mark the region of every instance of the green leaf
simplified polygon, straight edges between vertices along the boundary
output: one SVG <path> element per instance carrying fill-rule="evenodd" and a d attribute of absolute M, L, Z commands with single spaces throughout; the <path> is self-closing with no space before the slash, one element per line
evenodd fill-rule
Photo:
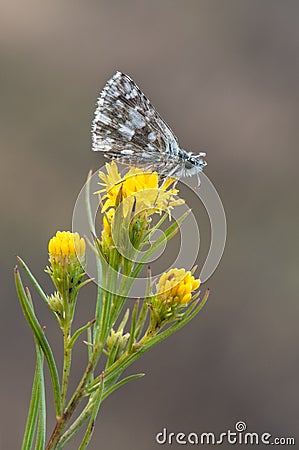
<path fill-rule="evenodd" d="M 167 229 L 152 245 L 147 251 L 145 251 L 139 263 L 138 263 L 130 276 L 133 278 L 137 277 L 144 264 L 152 254 L 160 248 L 165 242 L 166 241 L 170 240 L 178 231 L 179 230 L 179 226 L 188 215 L 190 212 L 190 210 L 188 210 L 178 219 L 171 225 L 167 228 Z"/>
<path fill-rule="evenodd" d="M 15 282 L 18 295 L 25 317 L 34 334 L 34 336 L 43 351 L 47 361 L 51 377 L 53 387 L 54 399 L 55 407 L 57 416 L 60 417 L 62 410 L 61 403 L 60 388 L 57 368 L 55 362 L 51 348 L 38 321 L 36 317 L 33 309 L 27 296 L 17 267 L 16 266 L 15 271 Z"/>
<path fill-rule="evenodd" d="M 17 255 L 17 259 L 21 265 L 23 267 L 29 278 L 32 282 L 38 293 L 47 305 L 48 307 L 49 305 L 49 303 L 47 295 L 46 295 L 34 276 L 33 275 L 28 267 L 24 261 L 18 256 Z"/>
<path fill-rule="evenodd" d="M 192 312 L 187 315 L 182 319 L 175 323 L 165 330 L 151 338 L 144 346 L 142 349 L 142 354 L 158 343 L 162 341 L 178 330 L 184 326 L 192 319 L 197 315 L 204 306 L 208 298 L 209 294 L 209 290 L 207 290 L 202 300 L 200 300 L 198 304 L 194 309 L 191 304 Z"/>
<path fill-rule="evenodd" d="M 95 319 L 93 319 L 83 326 L 77 330 L 76 331 L 73 335 L 68 345 L 70 349 L 71 349 L 82 332 L 89 328 L 95 323 Z"/>
<path fill-rule="evenodd" d="M 132 313 L 131 323 L 130 336 L 127 348 L 127 352 L 130 353 L 131 353 L 135 339 L 136 330 L 137 316 L 139 304 L 139 300 L 137 299 L 134 306 Z"/>
<path fill-rule="evenodd" d="M 45 388 L 44 384 L 43 361 L 44 359 L 42 350 L 37 343 L 36 345 L 37 357 L 37 362 L 38 362 L 37 366 L 39 382 L 38 397 L 38 425 L 36 443 L 35 450 L 43 450 L 45 446 L 46 434 L 46 411 Z"/>
<path fill-rule="evenodd" d="M 119 339 L 115 339 L 113 346 L 110 349 L 108 354 L 108 358 L 106 363 L 105 370 L 111 365 L 112 365 L 116 358 L 116 356 L 118 352 L 119 348 L 119 343 L 120 345 Z"/>
<path fill-rule="evenodd" d="M 59 440 L 57 448 L 59 450 L 65 446 L 81 428 L 90 416 L 92 409 L 93 404 L 92 399 L 92 397 L 90 397 L 88 402 L 86 406 L 82 412 L 74 421 L 65 432 L 61 437 Z"/>
<path fill-rule="evenodd" d="M 31 398 L 28 414 L 26 425 L 22 446 L 22 450 L 30 450 L 32 447 L 37 421 L 39 402 L 39 385 L 38 364 L 38 360 L 37 360 L 34 378 L 32 389 Z"/>
<path fill-rule="evenodd" d="M 102 380 L 101 385 L 97 391 L 94 396 L 94 401 L 90 418 L 88 426 L 83 439 L 78 449 L 79 450 L 85 450 L 87 447 L 91 439 L 93 433 L 95 421 L 99 410 L 102 399 L 102 395 L 104 387 L 104 374 L 103 372 L 101 376 Z"/>
<path fill-rule="evenodd" d="M 80 429 L 90 416 L 92 412 L 93 404 L 93 399 L 91 396 L 88 403 L 82 412 L 76 420 L 72 423 L 68 429 L 63 435 L 59 441 L 58 445 L 58 449 L 60 449 L 67 444 L 70 440 Z M 131 375 L 110 387 L 102 394 L 101 402 L 108 397 L 112 393 L 120 387 L 130 381 L 134 379 L 139 379 L 146 374 L 140 373 L 141 374 Z M 100 391 L 100 386 L 98 386 L 98 387 Z"/>
<path fill-rule="evenodd" d="M 92 210 L 90 200 L 90 182 L 92 175 L 92 171 L 90 170 L 87 177 L 85 193 L 85 201 L 86 211 L 89 227 L 92 233 L 95 234 L 95 228 L 92 214 Z"/>
<path fill-rule="evenodd" d="M 108 368 L 106 372 L 105 377 L 106 384 L 110 383 L 111 379 L 116 378 L 129 366 L 137 359 L 143 354 L 155 345 L 164 340 L 172 334 L 177 331 L 184 326 L 193 318 L 198 314 L 205 304 L 208 298 L 209 290 L 207 290 L 203 298 L 192 312 L 183 319 L 172 324 L 169 328 L 150 338 L 134 353 L 128 356 L 126 352 L 121 358 Z M 89 385 L 88 392 L 92 392 L 99 386 L 100 380 L 98 376 L 94 381 L 94 382 Z"/>
<path fill-rule="evenodd" d="M 136 327 L 135 338 L 137 341 L 140 337 L 142 333 L 147 316 L 148 310 L 148 298 L 152 295 L 151 288 L 152 284 L 151 277 L 151 269 L 152 268 L 148 267 L 147 272 L 147 282 L 145 296 L 139 316 L 137 322 Z"/>
<path fill-rule="evenodd" d="M 146 374 L 143 373 L 138 374 L 132 375 L 131 375 L 121 380 L 117 383 L 112 386 L 103 393 L 103 397 L 102 400 L 106 399 L 109 395 L 125 384 L 134 379 L 137 379 L 142 377 Z"/>
<path fill-rule="evenodd" d="M 119 332 L 123 333 L 123 331 L 125 327 L 128 320 L 130 311 L 128 307 L 119 326 L 117 330 Z"/>
<path fill-rule="evenodd" d="M 95 323 L 93 329 L 93 343 L 95 343 L 99 334 L 101 317 L 102 313 L 103 303 L 103 290 L 100 285 L 100 281 L 103 277 L 103 273 L 101 264 L 98 257 L 96 259 L 98 281 L 96 306 L 95 317 Z M 90 361 L 90 356 L 89 359 Z"/>
<path fill-rule="evenodd" d="M 159 228 L 169 216 L 169 213 L 167 212 L 165 213 L 163 213 L 161 219 L 151 228 L 145 233 L 145 236 L 142 242 L 141 241 L 141 246 L 142 246 L 148 243 L 149 241 L 148 239 L 151 234 L 155 231 L 159 229 Z"/>

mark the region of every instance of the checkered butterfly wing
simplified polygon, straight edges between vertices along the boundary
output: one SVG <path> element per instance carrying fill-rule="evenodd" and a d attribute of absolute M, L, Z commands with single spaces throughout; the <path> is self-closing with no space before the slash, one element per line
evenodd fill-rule
<path fill-rule="evenodd" d="M 179 150 L 177 139 L 171 130 L 132 79 L 121 72 L 117 72 L 106 84 L 98 100 L 92 127 L 92 147 L 94 151 L 103 151 L 107 157 L 116 159 L 123 163 L 145 168 L 150 167 L 153 171 L 169 165 L 171 159 Z"/>

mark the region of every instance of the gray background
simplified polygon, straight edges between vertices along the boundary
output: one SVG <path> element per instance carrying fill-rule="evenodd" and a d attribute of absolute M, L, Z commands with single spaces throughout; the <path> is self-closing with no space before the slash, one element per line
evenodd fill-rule
<path fill-rule="evenodd" d="M 195 151 L 208 151 L 208 164 L 206 172 L 220 193 L 228 218 L 228 240 L 222 263 L 207 284 L 211 290 L 210 298 L 203 312 L 187 327 L 140 359 L 129 372 L 145 371 L 147 375 L 114 394 L 103 405 L 90 449 L 156 449 L 155 434 L 165 427 L 170 431 L 225 431 L 239 420 L 246 420 L 249 431 L 269 432 L 276 436 L 295 436 L 298 431 L 298 311 L 298 72 L 299 4 L 295 1 L 191 1 L 36 1 L 2 1 L 0 18 L 1 160 L 1 251 L 0 255 L 1 299 L 1 422 L 0 449 L 20 449 L 30 393 L 35 359 L 31 333 L 22 315 L 14 289 L 12 275 L 16 254 L 23 256 L 49 293 L 51 286 L 43 269 L 47 263 L 47 241 L 59 229 L 70 229 L 74 202 L 90 168 L 96 170 L 104 161 L 90 151 L 90 127 L 96 95 L 117 68 L 132 76 L 175 131 L 183 147 Z M 40 321 L 47 326 L 46 333 L 61 358 L 61 341 L 54 321 L 35 295 Z M 92 315 L 95 288 L 90 287 L 79 301 L 79 324 Z M 74 381 L 81 375 L 81 364 L 74 362 Z M 49 392 L 49 427 L 53 424 L 51 397 Z M 75 357 L 82 361 L 83 346 L 78 345 Z"/>

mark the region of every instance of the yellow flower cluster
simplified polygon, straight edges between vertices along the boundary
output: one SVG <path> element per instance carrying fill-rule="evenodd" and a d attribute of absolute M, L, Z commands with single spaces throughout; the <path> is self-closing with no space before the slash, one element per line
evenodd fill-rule
<path fill-rule="evenodd" d="M 188 303 L 191 299 L 193 291 L 197 290 L 200 285 L 200 280 L 193 277 L 190 271 L 185 271 L 185 269 L 177 269 L 175 268 L 165 273 L 161 276 L 157 285 L 157 296 L 159 300 L 163 303 L 171 305 L 183 305 Z"/>
<path fill-rule="evenodd" d="M 75 304 L 76 299 L 78 292 L 78 288 L 83 285 L 82 279 L 85 273 L 85 253 L 86 247 L 85 240 L 77 233 L 72 233 L 68 231 L 58 231 L 54 237 L 50 239 L 48 246 L 50 267 L 46 267 L 46 272 L 50 275 L 57 290 L 58 291 L 48 298 L 50 307 L 56 314 L 59 319 L 63 318 L 67 308 L 66 304 Z"/>
<path fill-rule="evenodd" d="M 72 233 L 68 231 L 57 231 L 56 235 L 49 241 L 48 247 L 50 259 L 51 264 L 63 264 L 66 262 L 70 264 L 79 261 L 80 263 L 84 261 L 85 257 L 85 253 L 86 247 L 85 240 L 77 233 Z"/>
<path fill-rule="evenodd" d="M 98 193 L 104 193 L 103 200 L 105 200 L 102 210 L 102 212 L 106 211 L 110 208 L 116 208 L 120 193 L 123 204 L 123 213 L 125 217 L 132 207 L 133 202 L 135 202 L 135 211 L 138 213 L 143 212 L 148 216 L 154 213 L 160 214 L 164 211 L 170 211 L 174 206 L 181 205 L 185 201 L 174 197 L 178 194 L 178 189 L 168 189 L 176 180 L 172 178 L 167 179 L 159 186 L 159 176 L 157 172 L 147 172 L 137 168 L 131 168 L 122 178 L 119 173 L 116 163 L 113 161 L 106 164 L 107 175 L 103 172 L 99 172 L 99 177 L 103 181 L 99 183 L 102 187 Z"/>

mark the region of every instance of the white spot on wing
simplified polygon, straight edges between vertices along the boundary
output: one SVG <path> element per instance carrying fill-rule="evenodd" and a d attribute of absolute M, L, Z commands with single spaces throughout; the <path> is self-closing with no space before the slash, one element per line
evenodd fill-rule
<path fill-rule="evenodd" d="M 133 150 L 125 149 L 121 151 L 121 154 L 126 155 L 132 155 L 134 154 Z"/>
<path fill-rule="evenodd" d="M 123 85 L 126 93 L 130 93 L 131 89 L 130 83 L 125 79 L 123 81 Z"/>
<path fill-rule="evenodd" d="M 154 132 L 150 132 L 148 135 L 149 142 L 150 141 L 152 142 L 155 141 L 156 137 L 156 133 Z"/>
<path fill-rule="evenodd" d="M 135 110 L 131 108 L 130 107 L 129 113 L 130 119 L 134 127 L 139 128 L 141 128 L 145 126 L 145 122 L 142 117 L 142 115 Z"/>
<path fill-rule="evenodd" d="M 107 125 L 111 124 L 111 119 L 105 115 L 100 112 L 96 115 L 95 120 L 97 122 L 99 121 Z"/>
<path fill-rule="evenodd" d="M 155 147 L 151 144 L 147 144 L 146 147 L 147 147 L 149 151 L 155 151 Z"/>
<path fill-rule="evenodd" d="M 129 140 L 131 140 L 134 134 L 134 130 L 133 130 L 125 125 L 124 124 L 120 124 L 118 131 L 125 137 Z"/>

